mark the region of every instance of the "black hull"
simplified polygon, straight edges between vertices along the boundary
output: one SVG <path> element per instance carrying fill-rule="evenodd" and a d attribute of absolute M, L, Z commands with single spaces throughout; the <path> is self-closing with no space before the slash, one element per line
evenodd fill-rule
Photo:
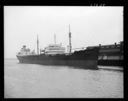
<path fill-rule="evenodd" d="M 48 56 L 44 54 L 40 55 L 36 55 L 22 56 L 17 56 L 18 59 L 20 63 L 38 64 L 45 65 L 59 65 L 70 66 L 76 68 L 92 69 L 98 69 L 97 65 L 98 63 L 98 51 L 99 53 L 98 49 L 92 49 L 94 50 L 80 51 L 76 52 L 71 55 L 62 55 Z"/>

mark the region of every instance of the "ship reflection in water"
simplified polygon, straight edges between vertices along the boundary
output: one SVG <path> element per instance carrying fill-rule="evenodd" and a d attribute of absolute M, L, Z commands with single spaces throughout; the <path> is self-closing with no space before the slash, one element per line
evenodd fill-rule
<path fill-rule="evenodd" d="M 119 71 L 113 70 L 112 71 L 104 69 L 95 70 L 81 69 L 76 69 L 70 68 L 67 66 L 48 66 L 32 64 L 22 64 L 18 63 L 18 60 L 14 60 L 8 59 L 9 60 L 5 60 L 4 73 L 5 73 L 4 80 L 4 89 L 5 95 L 4 93 L 5 98 L 123 98 L 123 71 Z M 110 67 L 108 68 L 114 68 L 112 67 L 108 66 Z M 101 66 L 99 67 L 103 67 L 105 66 Z"/>

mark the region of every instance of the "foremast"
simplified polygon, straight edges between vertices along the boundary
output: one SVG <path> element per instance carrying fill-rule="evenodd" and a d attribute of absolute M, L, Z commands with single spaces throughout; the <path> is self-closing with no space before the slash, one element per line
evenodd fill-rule
<path fill-rule="evenodd" d="M 72 51 L 71 39 L 71 35 L 70 28 L 70 23 L 69 25 L 69 51 L 70 55 Z"/>
<path fill-rule="evenodd" d="M 37 55 L 39 55 L 39 45 L 38 34 L 37 37 Z"/>

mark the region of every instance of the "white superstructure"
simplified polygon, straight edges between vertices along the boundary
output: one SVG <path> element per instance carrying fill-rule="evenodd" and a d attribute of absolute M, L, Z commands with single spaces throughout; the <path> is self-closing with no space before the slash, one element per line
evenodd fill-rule
<path fill-rule="evenodd" d="M 47 47 L 45 47 L 45 51 L 44 49 L 45 54 L 51 55 L 60 54 L 65 54 L 65 48 L 60 45 L 62 44 L 51 44 Z"/>
<path fill-rule="evenodd" d="M 20 53 L 19 51 L 17 55 L 23 56 L 24 55 L 35 55 L 35 51 L 33 49 L 32 53 L 29 48 L 26 48 L 26 45 L 23 45 L 23 46 L 20 51 Z"/>

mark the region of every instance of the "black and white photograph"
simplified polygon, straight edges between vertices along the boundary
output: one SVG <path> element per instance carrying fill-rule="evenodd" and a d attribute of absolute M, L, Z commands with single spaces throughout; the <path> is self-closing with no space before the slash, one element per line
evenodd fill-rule
<path fill-rule="evenodd" d="M 124 58 L 123 53 L 124 53 L 123 48 L 124 44 L 123 35 L 123 6 L 4 6 L 4 71 L 4 98 L 124 98 L 124 81 L 123 83 L 124 75 L 124 71 L 123 62 Z"/>

